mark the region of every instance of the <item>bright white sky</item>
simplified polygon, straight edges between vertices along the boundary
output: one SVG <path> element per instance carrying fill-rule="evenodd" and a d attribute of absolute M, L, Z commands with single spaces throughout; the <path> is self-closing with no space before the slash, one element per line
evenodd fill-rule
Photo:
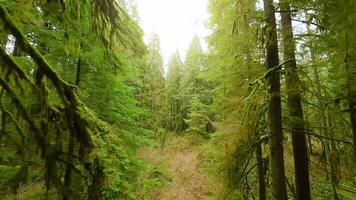
<path fill-rule="evenodd" d="M 145 40 L 147 40 L 153 31 L 159 35 L 161 42 L 161 52 L 165 62 L 167 64 L 171 54 L 178 50 L 183 60 L 190 42 L 195 34 L 202 39 L 201 41 L 204 49 L 206 49 L 206 44 L 204 38 L 209 34 L 209 30 L 206 28 L 205 24 L 209 16 L 207 10 L 208 0 L 136 0 L 137 3 L 141 26 L 145 33 Z"/>

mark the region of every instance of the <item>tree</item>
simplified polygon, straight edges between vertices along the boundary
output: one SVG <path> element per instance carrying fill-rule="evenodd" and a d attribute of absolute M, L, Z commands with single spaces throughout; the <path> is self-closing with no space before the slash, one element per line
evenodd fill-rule
<path fill-rule="evenodd" d="M 295 47 L 291 17 L 291 11 L 289 3 L 284 0 L 280 2 L 280 9 L 284 11 L 281 14 L 281 20 L 283 40 L 283 56 L 287 63 L 285 63 L 286 75 L 286 87 L 288 99 L 288 104 L 290 125 L 292 136 L 294 160 L 296 191 L 296 199 L 302 199 L 306 200 L 310 199 L 309 170 L 309 164 L 306 141 L 305 136 L 306 134 L 304 126 L 304 120 L 300 92 L 300 83 L 297 70 L 295 51 Z"/>
<path fill-rule="evenodd" d="M 142 134 L 147 132 L 138 125 L 141 110 L 137 105 L 131 85 L 137 74 L 132 74 L 134 64 L 140 62 L 146 50 L 142 37 L 142 31 L 134 20 L 114 1 L 94 0 L 89 2 L 77 2 L 65 4 L 61 2 L 5 2 L 0 8 L 2 28 L 14 36 L 17 50 L 21 51 L 21 56 L 11 57 L 2 47 L 0 59 L 4 65 L 1 69 L 0 78 L 2 93 L 1 100 L 2 104 L 1 111 L 2 118 L 9 108 L 16 108 L 9 112 L 18 128 L 10 130 L 6 120 L 1 123 L 2 129 L 9 132 L 8 139 L 18 132 L 27 137 L 28 144 L 19 145 L 19 149 L 27 152 L 32 162 L 28 166 L 30 170 L 40 170 L 46 183 L 40 185 L 51 193 L 56 189 L 58 195 L 65 199 L 77 199 L 84 196 L 90 199 L 113 198 L 119 196 L 130 199 L 133 195 L 133 186 L 138 175 L 140 162 L 133 158 Z M 9 149 L 19 141 L 17 137 L 5 148 Z M 102 5 L 110 6 L 110 9 L 103 9 Z M 126 22 L 119 25 L 119 18 Z M 36 145 L 42 154 L 37 154 Z"/>
<path fill-rule="evenodd" d="M 206 70 L 206 57 L 203 51 L 200 43 L 200 39 L 196 36 L 194 36 L 188 48 L 185 60 L 182 71 L 182 80 L 180 92 L 180 96 L 182 101 L 181 110 L 182 108 L 182 115 L 184 119 L 184 129 L 189 132 L 192 132 L 200 134 L 205 137 L 208 137 L 208 133 L 211 132 L 211 122 L 207 106 L 211 103 L 211 98 L 209 95 L 210 85 L 208 81 L 204 80 L 203 74 Z"/>
<path fill-rule="evenodd" d="M 169 130 L 174 131 L 180 132 L 183 131 L 183 117 L 181 111 L 181 99 L 179 95 L 180 93 L 182 77 L 182 68 L 183 64 L 180 58 L 178 51 L 176 53 L 172 55 L 168 64 L 168 71 L 166 81 L 166 83 L 167 101 L 169 109 L 168 115 L 169 119 Z"/>
<path fill-rule="evenodd" d="M 143 74 L 143 90 L 141 94 L 141 101 L 145 107 L 149 110 L 150 114 L 146 118 L 145 125 L 151 129 L 155 131 L 164 126 L 164 117 L 167 111 L 165 109 L 166 102 L 165 91 L 165 81 L 163 75 L 164 75 L 163 60 L 161 56 L 159 36 L 156 34 L 152 34 L 148 47 L 147 63 L 145 66 Z"/>
<path fill-rule="evenodd" d="M 270 155 L 271 165 L 272 193 L 273 197 L 278 200 L 283 200 L 287 199 L 287 193 L 285 179 L 283 143 L 282 120 L 281 100 L 280 87 L 280 78 L 279 67 L 278 48 L 276 27 L 275 12 L 274 6 L 273 4 L 273 0 L 264 0 L 264 12 L 266 20 L 266 54 L 267 70 L 270 70 L 269 77 L 268 76 L 269 84 L 269 92 L 270 96 L 269 105 L 269 112 L 270 128 L 271 134 L 269 140 Z"/>
<path fill-rule="evenodd" d="M 191 42 L 187 51 L 185 60 L 182 71 L 182 80 L 181 87 L 180 91 L 181 91 L 180 95 L 182 100 L 182 104 L 181 107 L 183 118 L 187 120 L 188 110 L 190 109 L 190 105 L 194 95 L 199 95 L 199 88 L 198 77 L 203 67 L 202 59 L 203 53 L 200 43 L 199 38 L 196 35 Z M 184 130 L 188 128 L 187 124 L 185 122 L 183 126 Z"/>

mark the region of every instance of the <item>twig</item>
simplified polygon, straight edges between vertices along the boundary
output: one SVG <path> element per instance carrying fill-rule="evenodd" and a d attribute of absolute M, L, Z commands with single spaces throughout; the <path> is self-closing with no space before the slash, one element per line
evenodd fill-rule
<path fill-rule="evenodd" d="M 83 179 L 87 186 L 89 186 L 89 184 L 87 180 L 87 177 L 83 174 L 82 173 L 79 169 L 76 168 L 73 164 L 66 161 L 62 159 L 58 158 L 57 160 L 65 164 L 70 167 L 71 167 L 71 169 L 78 173 Z"/>
<path fill-rule="evenodd" d="M 177 134 L 176 133 L 174 134 L 177 138 L 178 144 L 180 148 L 182 153 L 184 153 L 184 151 L 179 138 Z"/>
<path fill-rule="evenodd" d="M 295 61 L 295 59 L 290 59 L 280 64 L 279 65 L 269 69 L 269 70 L 265 72 L 262 76 L 258 78 L 254 81 L 251 83 L 249 83 L 249 85 L 253 85 L 257 83 L 261 80 L 266 78 L 275 70 L 279 69 L 284 65 L 290 62 Z"/>
<path fill-rule="evenodd" d="M 294 186 L 291 184 L 290 183 L 287 177 L 285 175 L 285 178 L 287 185 L 291 191 L 292 192 L 294 199 L 296 196 Z"/>
<path fill-rule="evenodd" d="M 309 162 L 313 164 L 319 168 L 324 171 L 328 174 L 332 174 L 331 173 L 327 171 L 328 170 L 324 168 L 316 163 L 310 159 L 309 158 Z"/>
<path fill-rule="evenodd" d="M 316 23 L 309 21 L 301 20 L 297 19 L 293 19 L 291 20 L 295 21 L 307 24 L 311 24 L 316 26 L 322 29 L 326 29 L 327 28 L 323 26 L 317 23 Z"/>
<path fill-rule="evenodd" d="M 292 13 L 293 12 L 298 12 L 298 10 L 275 10 L 276 13 L 281 13 L 288 12 Z"/>
<path fill-rule="evenodd" d="M 8 94 L 11 98 L 14 103 L 22 114 L 24 118 L 28 123 L 32 131 L 34 131 L 36 138 L 37 139 L 39 140 L 39 144 L 42 145 L 46 144 L 45 143 L 45 141 L 41 131 L 40 130 L 31 119 L 28 113 L 20 100 L 12 89 L 2 77 L 0 77 L 0 84 L 3 88 Z M 43 149 L 45 148 L 43 145 Z"/>
<path fill-rule="evenodd" d="M 314 136 L 320 138 L 329 140 L 334 141 L 335 141 L 347 144 L 352 145 L 352 142 L 340 139 L 336 139 L 321 135 L 312 133 L 310 132 L 305 132 L 297 130 L 294 130 L 286 128 L 281 128 L 288 131 L 294 131 L 300 133 L 298 134 L 302 134 Z"/>

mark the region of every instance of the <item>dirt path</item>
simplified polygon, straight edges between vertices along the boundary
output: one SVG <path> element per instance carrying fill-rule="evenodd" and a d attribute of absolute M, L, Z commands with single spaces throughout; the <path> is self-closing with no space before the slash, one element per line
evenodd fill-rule
<path fill-rule="evenodd" d="M 209 199 L 212 193 L 212 187 L 208 181 L 207 176 L 203 171 L 203 165 L 199 158 L 201 151 L 199 148 L 200 145 L 188 138 L 171 136 L 167 141 L 164 149 L 151 147 L 142 149 L 141 155 L 144 155 L 145 160 L 153 165 L 160 165 L 165 167 L 168 178 L 164 182 L 163 186 L 158 193 L 158 199 L 163 200 L 201 200 Z"/>

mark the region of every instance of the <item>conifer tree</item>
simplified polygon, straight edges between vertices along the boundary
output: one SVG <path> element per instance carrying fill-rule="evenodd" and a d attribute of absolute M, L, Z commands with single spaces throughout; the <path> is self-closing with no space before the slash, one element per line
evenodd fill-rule
<path fill-rule="evenodd" d="M 273 4 L 273 0 L 264 0 L 264 13 L 266 20 L 266 58 L 267 70 L 271 70 L 270 71 L 268 79 L 269 85 L 269 108 L 270 132 L 271 132 L 269 140 L 270 155 L 271 165 L 272 193 L 273 197 L 278 200 L 283 200 L 287 199 L 287 194 L 285 178 L 283 143 L 282 120 L 281 95 L 280 84 L 279 59 L 278 52 L 277 33 L 276 28 L 275 9 Z"/>
<path fill-rule="evenodd" d="M 179 132 L 183 131 L 183 120 L 181 104 L 182 100 L 181 101 L 180 93 L 182 81 L 182 70 L 183 64 L 180 58 L 178 51 L 176 53 L 172 55 L 168 64 L 168 69 L 166 81 L 167 102 L 169 111 L 168 110 L 169 123 L 168 128 L 169 126 L 169 130 Z"/>
<path fill-rule="evenodd" d="M 297 63 L 295 53 L 295 45 L 294 40 L 290 6 L 288 2 L 284 0 L 280 2 L 280 9 L 284 11 L 281 14 L 281 20 L 283 41 L 283 56 L 287 63 L 285 63 L 286 75 L 286 87 L 288 99 L 288 104 L 290 125 L 292 136 L 294 160 L 296 187 L 296 199 L 302 199 L 306 200 L 310 199 L 309 169 L 309 163 L 305 136 L 304 119 L 301 98 L 300 83 L 297 70 Z"/>
<path fill-rule="evenodd" d="M 142 104 L 149 109 L 150 113 L 147 117 L 146 126 L 153 130 L 157 130 L 164 125 L 164 117 L 166 113 L 165 107 L 166 103 L 165 94 L 165 81 L 163 75 L 164 75 L 163 60 L 161 56 L 160 47 L 160 43 L 159 38 L 157 34 L 152 34 L 150 41 L 148 45 L 147 65 L 145 67 L 143 74 L 143 90 L 140 95 Z"/>

